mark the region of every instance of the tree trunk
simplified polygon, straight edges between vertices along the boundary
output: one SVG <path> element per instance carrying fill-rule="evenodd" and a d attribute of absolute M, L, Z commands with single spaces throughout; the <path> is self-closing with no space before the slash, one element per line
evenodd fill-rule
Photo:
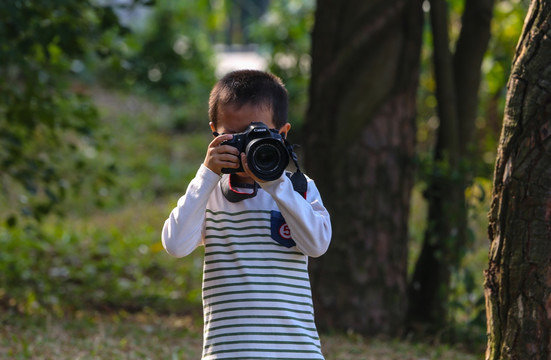
<path fill-rule="evenodd" d="M 529 360 L 534 359 L 551 359 L 551 60 L 551 2 L 547 0 L 533 0 L 531 4 L 517 49 L 509 81 L 505 114 L 495 170 L 492 203 L 489 215 L 489 237 L 490 241 L 489 266 L 485 273 L 485 286 L 488 334 L 487 360 L 509 359 Z"/>
<path fill-rule="evenodd" d="M 416 93 L 418 81 L 422 22 L 421 0 L 384 0 L 360 2 L 347 0 L 318 0 L 312 39 L 313 60 L 309 108 L 305 125 L 305 168 L 315 180 L 332 217 L 333 237 L 331 246 L 327 254 L 311 261 L 311 268 L 316 315 L 319 327 L 355 331 L 367 334 L 379 333 L 395 335 L 401 331 L 406 310 L 407 253 L 409 202 L 413 181 L 415 137 Z"/>
<path fill-rule="evenodd" d="M 457 193 L 452 174 L 458 174 L 459 163 L 457 99 L 453 69 L 453 58 L 449 47 L 448 24 L 448 12 L 445 0 L 431 0 L 430 15 L 434 48 L 434 62 L 436 86 L 436 96 L 438 103 L 438 114 L 440 121 L 434 153 L 434 168 L 425 195 L 428 202 L 428 223 L 421 252 L 417 262 L 408 293 L 409 301 L 408 321 L 410 326 L 416 327 L 429 325 L 436 329 L 441 328 L 446 321 L 445 310 L 451 272 L 450 265 L 453 244 L 457 238 L 458 220 L 457 209 L 461 204 L 457 201 L 461 198 Z"/>
<path fill-rule="evenodd" d="M 410 303 L 408 314 L 409 325 L 415 328 L 420 328 L 430 333 L 441 332 L 447 321 L 447 305 L 450 288 L 451 273 L 460 266 L 461 256 L 467 245 L 467 214 L 464 192 L 472 176 L 469 169 L 464 165 L 470 157 L 468 145 L 472 142 L 478 103 L 478 90 L 480 82 L 482 60 L 489 41 L 493 4 L 493 0 L 466 0 L 461 31 L 454 55 L 450 52 L 447 20 L 448 12 L 445 0 L 431 0 L 430 14 L 433 34 L 436 92 L 440 124 L 437 135 L 437 141 L 434 152 L 434 168 L 425 194 L 429 207 L 427 227 L 421 252 L 410 285 L 408 294 Z"/>

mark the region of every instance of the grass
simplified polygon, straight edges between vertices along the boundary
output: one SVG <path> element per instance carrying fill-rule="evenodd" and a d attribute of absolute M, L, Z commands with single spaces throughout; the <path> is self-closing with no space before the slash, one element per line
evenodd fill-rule
<path fill-rule="evenodd" d="M 78 313 L 73 317 L 64 318 L 46 317 L 21 317 L 4 320 L 0 332 L 0 358 L 21 359 L 171 359 L 200 359 L 201 339 L 197 330 L 198 326 L 191 317 L 164 317 L 148 314 L 131 315 L 122 313 L 112 314 L 90 314 Z"/>
<path fill-rule="evenodd" d="M 0 358 L 19 359 L 129 359 L 200 359 L 202 346 L 201 325 L 195 316 L 162 316 L 152 313 L 129 314 L 122 312 L 111 314 L 78 312 L 73 315 L 65 317 L 39 316 L 13 316 L 0 318 Z M 403 341 L 386 341 L 378 339 L 370 339 L 352 334 L 326 334 L 321 336 L 323 350 L 326 360 L 462 360 L 473 360 L 481 357 L 452 349 L 448 346 L 440 345 L 415 344 Z"/>

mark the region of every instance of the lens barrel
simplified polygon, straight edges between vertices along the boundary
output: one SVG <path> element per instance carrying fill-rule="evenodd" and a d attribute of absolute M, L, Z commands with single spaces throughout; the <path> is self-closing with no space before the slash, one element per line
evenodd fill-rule
<path fill-rule="evenodd" d="M 247 161 L 250 169 L 256 177 L 262 180 L 269 181 L 277 179 L 282 175 L 289 163 L 289 153 L 281 141 L 273 138 L 260 138 L 258 139 L 254 139 L 249 142 L 246 149 Z"/>

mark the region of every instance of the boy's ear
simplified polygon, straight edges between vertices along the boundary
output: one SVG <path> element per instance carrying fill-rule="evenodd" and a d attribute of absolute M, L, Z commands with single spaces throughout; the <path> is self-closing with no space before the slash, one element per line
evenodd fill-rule
<path fill-rule="evenodd" d="M 279 129 L 279 133 L 285 136 L 283 137 L 286 138 L 287 138 L 287 135 L 291 128 L 291 124 L 287 122 L 286 124 Z"/>
<path fill-rule="evenodd" d="M 209 125 L 212 131 L 212 132 L 216 132 L 216 128 L 213 123 L 214 122 L 209 122 Z"/>

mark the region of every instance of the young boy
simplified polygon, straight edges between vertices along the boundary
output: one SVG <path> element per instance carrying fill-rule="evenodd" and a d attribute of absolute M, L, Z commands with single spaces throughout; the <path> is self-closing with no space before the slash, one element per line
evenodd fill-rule
<path fill-rule="evenodd" d="M 208 147 L 206 156 L 195 177 L 189 184 L 185 195 L 181 197 L 162 228 L 162 243 L 169 254 L 179 257 L 186 256 L 201 244 L 205 247 L 203 286 L 204 330 L 203 360 L 222 359 L 323 359 L 318 335 L 315 325 L 307 265 L 308 257 L 318 257 L 327 250 L 331 236 L 330 218 L 313 181 L 308 177 L 306 194 L 295 191 L 290 177 L 285 174 L 273 181 L 264 181 L 256 177 L 249 169 L 246 156 L 234 147 L 223 142 L 232 139 L 233 134 L 245 131 L 252 122 L 261 122 L 286 137 L 291 127 L 287 120 L 287 92 L 281 80 L 272 74 L 250 70 L 231 72 L 217 82 L 210 94 L 209 107 L 210 126 L 215 137 Z M 222 169 L 238 169 L 241 161 L 244 172 L 222 175 Z"/>

